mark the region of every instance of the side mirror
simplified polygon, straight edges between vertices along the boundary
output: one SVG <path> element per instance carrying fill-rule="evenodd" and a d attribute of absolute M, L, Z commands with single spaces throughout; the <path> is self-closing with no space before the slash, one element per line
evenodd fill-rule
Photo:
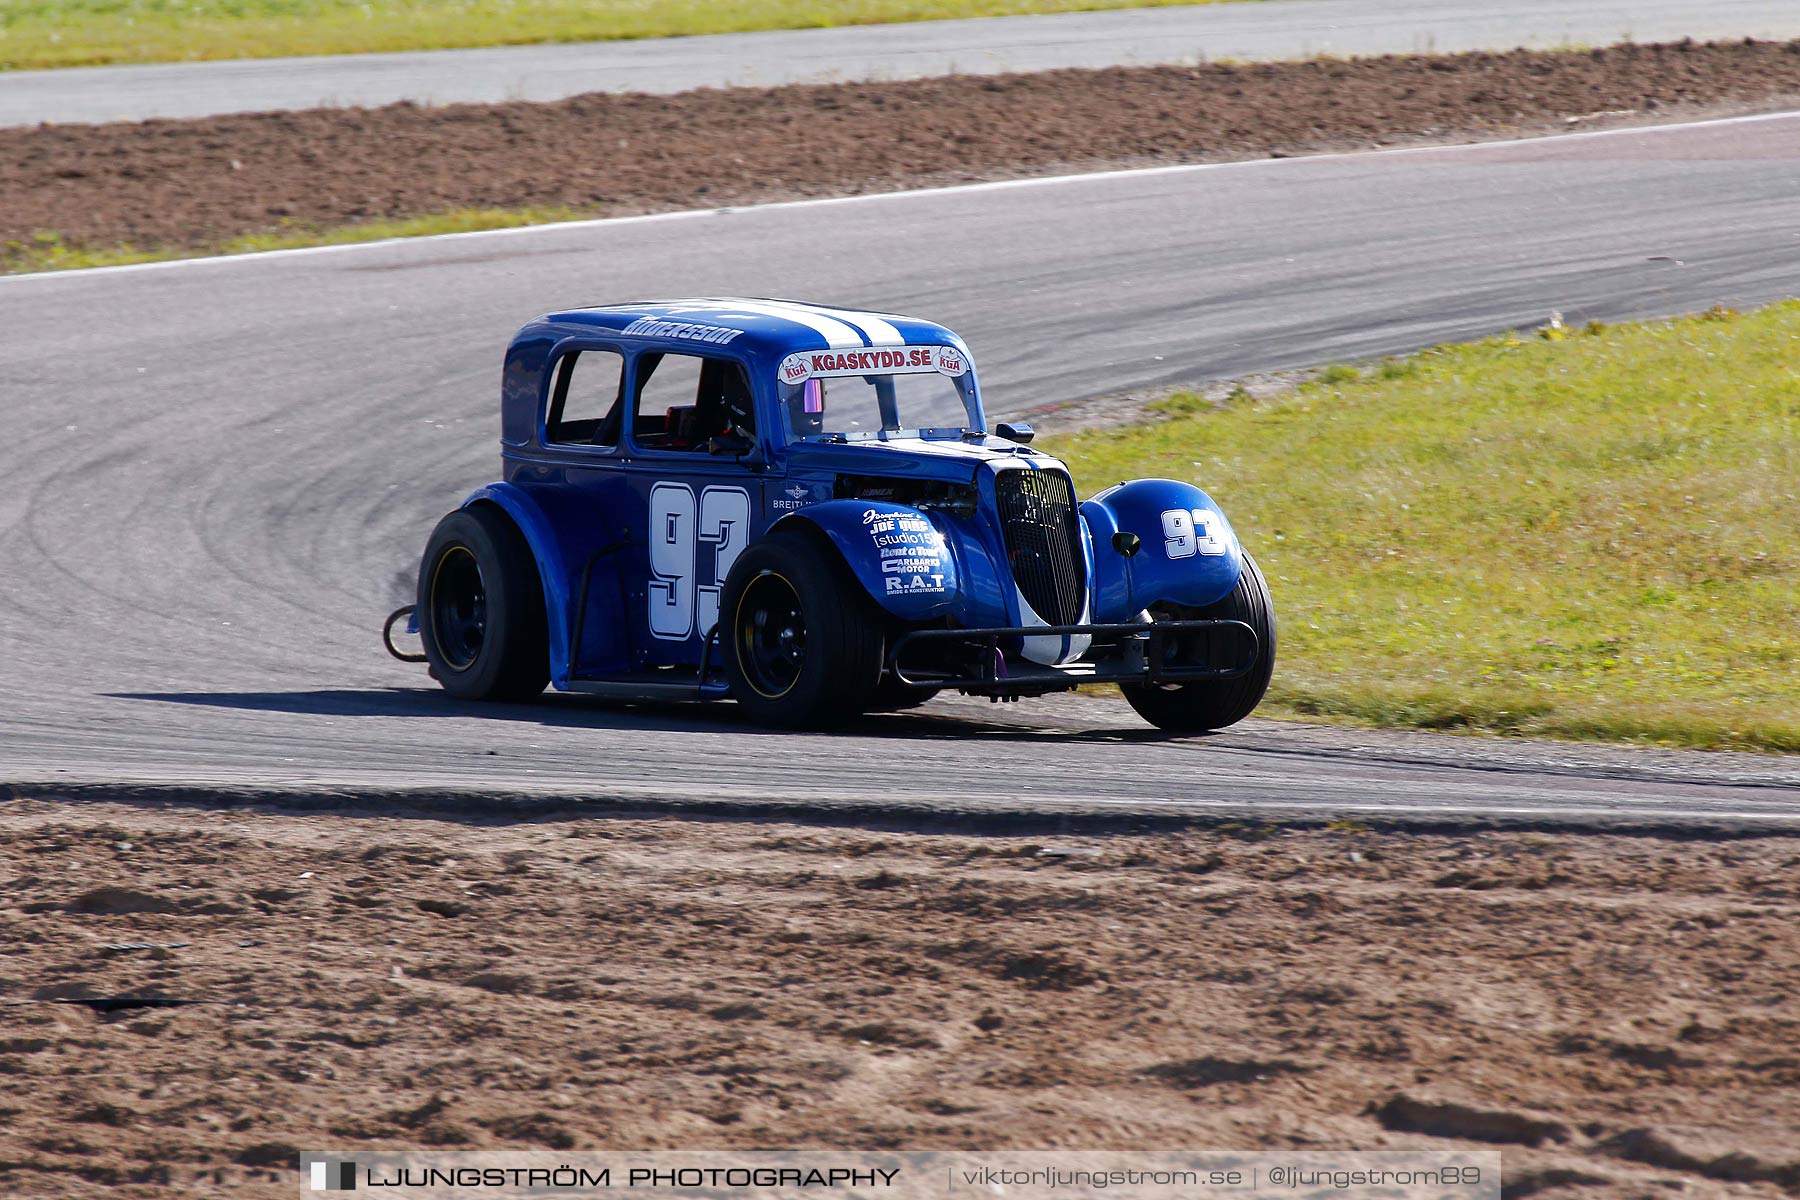
<path fill-rule="evenodd" d="M 705 444 L 705 448 L 708 453 L 715 456 L 741 456 L 748 453 L 754 446 L 752 439 L 736 434 L 722 434 L 709 439 Z"/>
<path fill-rule="evenodd" d="M 1029 444 L 1033 439 L 1036 433 L 1031 425 L 1022 422 L 1000 423 L 995 428 L 996 436 L 1021 444 Z"/>

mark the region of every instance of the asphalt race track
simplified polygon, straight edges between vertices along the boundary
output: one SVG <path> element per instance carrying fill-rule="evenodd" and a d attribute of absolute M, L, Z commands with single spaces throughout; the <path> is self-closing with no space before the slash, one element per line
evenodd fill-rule
<path fill-rule="evenodd" d="M 547 100 L 593 91 L 677 92 L 703 87 L 746 86 L 1223 60 L 1247 61 L 1480 50 L 1751 37 L 1779 40 L 1800 37 L 1800 6 L 1789 0 L 1596 0 L 1571 6 L 1566 0 L 1408 0 L 1260 0 L 1242 3 L 612 42 L 0 73 L 0 125 L 93 122 L 325 106 Z"/>
<path fill-rule="evenodd" d="M 770 735 L 743 725 L 730 707 L 631 707 L 555 697 L 533 706 L 483 710 L 455 703 L 379 649 L 378 620 L 409 597 L 416 557 L 435 518 L 496 473 L 497 369 L 504 342 L 519 322 L 547 308 L 657 294 L 768 293 L 931 315 L 969 337 L 995 411 L 1128 388 L 1389 352 L 1546 319 L 1616 319 L 1781 298 L 1800 280 L 1800 115 L 1521 143 L 1165 170 L 0 281 L 0 778 L 23 792 L 143 784 L 266 795 L 423 790 L 467 803 L 488 795 L 910 806 L 962 811 L 1355 813 L 1367 816 L 1487 815 L 1541 820 L 1800 820 L 1800 762 L 1739 756 L 1673 755 L 1251 726 L 1210 739 L 1160 740 L 1108 699 L 1050 699 L 1006 707 L 945 703 L 836 736 Z M 1203 478 L 1230 510 L 1254 501 Z"/>

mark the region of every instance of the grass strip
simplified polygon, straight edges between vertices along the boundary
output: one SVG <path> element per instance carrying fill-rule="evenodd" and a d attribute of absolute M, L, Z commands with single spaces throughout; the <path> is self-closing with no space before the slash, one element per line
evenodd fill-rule
<path fill-rule="evenodd" d="M 1281 623 L 1281 655 L 1267 710 L 1380 725 L 1791 752 L 1800 751 L 1800 307 L 1792 301 L 1744 315 L 1723 309 L 1673 321 L 1501 336 L 1357 368 L 1337 366 L 1291 393 L 1259 401 L 1241 395 L 1219 406 L 1188 394 L 1167 400 L 1157 423 L 1050 440 L 1080 478 L 1096 484 L 1146 475 L 1193 479 L 1215 495 L 1270 578 Z"/>
<path fill-rule="evenodd" d="M 0 4 L 0 70 L 420 50 L 846 26 L 963 18 L 1211 3 L 1219 0 L 717 0 L 197 0 L 11 0 Z"/>
<path fill-rule="evenodd" d="M 90 248 L 68 245 L 58 233 L 41 233 L 29 238 L 0 243 L 0 273 L 18 274 L 139 264 L 203 256 L 230 255 L 521 227 L 587 219 L 600 214 L 558 207 L 522 209 L 467 208 L 419 217 L 361 222 L 320 229 L 297 225 L 230 238 L 199 248 L 166 247 L 142 248 L 127 244 Z"/>

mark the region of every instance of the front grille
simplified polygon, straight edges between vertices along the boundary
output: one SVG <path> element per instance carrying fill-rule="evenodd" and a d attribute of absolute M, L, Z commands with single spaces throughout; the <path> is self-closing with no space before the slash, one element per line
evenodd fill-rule
<path fill-rule="evenodd" d="M 1059 470 L 1007 469 L 997 473 L 995 483 L 997 504 L 1013 579 L 1028 604 L 1049 625 L 1067 625 L 1079 622 L 1083 607 L 1083 575 L 1077 541 L 1080 531 L 1070 476 Z"/>

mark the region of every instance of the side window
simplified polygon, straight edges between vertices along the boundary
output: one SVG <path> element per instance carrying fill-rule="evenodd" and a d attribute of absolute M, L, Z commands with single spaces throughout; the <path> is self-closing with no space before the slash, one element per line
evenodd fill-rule
<path fill-rule="evenodd" d="M 646 353 L 637 359 L 637 395 L 632 436 L 645 449 L 695 451 L 704 449 L 710 438 L 732 435 L 752 438 L 756 429 L 751 388 L 742 366 L 734 361 L 673 353 Z"/>
<path fill-rule="evenodd" d="M 608 446 L 618 445 L 621 420 L 620 398 L 623 380 L 623 356 L 612 350 L 584 350 L 564 355 L 558 364 L 546 422 L 546 439 L 551 443 Z"/>

